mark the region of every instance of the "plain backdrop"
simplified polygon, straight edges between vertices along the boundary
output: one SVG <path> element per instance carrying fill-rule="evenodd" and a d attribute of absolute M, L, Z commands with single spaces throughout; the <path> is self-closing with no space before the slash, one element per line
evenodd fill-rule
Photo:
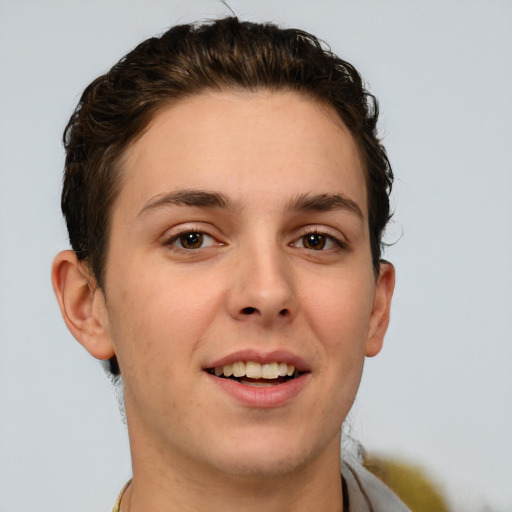
<path fill-rule="evenodd" d="M 400 457 L 421 465 L 445 488 L 455 509 L 460 510 L 512 510 L 512 106 L 512 2 L 508 0 L 300 0 L 231 0 L 230 5 L 240 18 L 276 22 L 305 29 L 328 41 L 335 52 L 357 66 L 381 102 L 381 129 L 397 178 L 393 199 L 396 214 L 386 239 L 395 243 L 385 255 L 396 264 L 398 279 L 390 329 L 383 352 L 367 363 L 360 392 L 351 415 L 352 432 L 369 450 Z M 177 23 L 230 14 L 220 1 L 136 0 L 0 0 L 0 512 L 74 512 L 108 511 L 130 473 L 128 442 L 111 385 L 99 366 L 73 339 L 63 324 L 50 286 L 50 265 L 55 252 L 68 246 L 59 207 L 63 154 L 60 135 L 83 89 L 91 80 L 108 69 L 136 43 Z"/>

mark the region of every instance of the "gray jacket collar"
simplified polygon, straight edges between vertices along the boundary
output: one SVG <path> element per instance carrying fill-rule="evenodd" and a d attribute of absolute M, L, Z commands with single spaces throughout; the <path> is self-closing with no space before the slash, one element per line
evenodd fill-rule
<path fill-rule="evenodd" d="M 411 512 L 406 506 L 387 486 L 371 473 L 358 463 L 347 463 L 342 461 L 342 474 L 345 479 L 347 485 L 349 501 L 349 512 Z"/>

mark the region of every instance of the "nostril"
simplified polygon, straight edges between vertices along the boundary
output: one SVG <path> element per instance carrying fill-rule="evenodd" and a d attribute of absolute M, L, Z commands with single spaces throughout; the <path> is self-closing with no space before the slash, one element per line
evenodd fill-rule
<path fill-rule="evenodd" d="M 289 312 L 288 309 L 282 309 L 279 313 L 280 316 L 287 316 Z"/>
<path fill-rule="evenodd" d="M 247 307 L 242 309 L 242 314 L 246 315 L 250 315 L 255 313 L 256 312 L 256 308 L 252 307 Z"/>

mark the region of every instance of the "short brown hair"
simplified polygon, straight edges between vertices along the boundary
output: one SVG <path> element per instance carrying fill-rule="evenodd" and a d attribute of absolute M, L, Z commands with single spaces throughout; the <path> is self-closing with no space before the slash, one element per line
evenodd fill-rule
<path fill-rule="evenodd" d="M 66 220 L 71 245 L 79 259 L 87 263 L 99 286 L 103 286 L 112 206 L 121 188 L 120 160 L 128 145 L 141 134 L 157 111 L 181 98 L 210 90 L 286 90 L 297 91 L 334 108 L 357 142 L 365 164 L 369 215 L 370 244 L 375 272 L 379 271 L 382 232 L 391 216 L 389 198 L 393 180 L 391 167 L 377 134 L 378 102 L 366 88 L 359 74 L 353 66 L 335 55 L 313 35 L 297 29 L 284 29 L 272 24 L 241 22 L 235 17 L 205 23 L 174 26 L 160 37 L 153 37 L 141 43 L 117 63 L 109 72 L 93 81 L 85 90 L 65 129 L 64 142 L 66 151 L 65 172 L 62 196 L 62 210 Z"/>

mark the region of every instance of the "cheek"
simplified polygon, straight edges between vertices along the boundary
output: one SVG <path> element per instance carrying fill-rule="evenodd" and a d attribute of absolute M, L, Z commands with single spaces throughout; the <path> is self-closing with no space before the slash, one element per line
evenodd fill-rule
<path fill-rule="evenodd" d="M 364 353 L 364 346 L 368 333 L 369 321 L 373 306 L 374 292 L 369 280 L 339 277 L 338 279 L 329 279 L 321 286 L 315 286 L 314 292 L 309 294 L 305 300 L 305 308 L 310 324 L 322 341 L 325 348 L 331 351 L 351 352 Z"/>
<path fill-rule="evenodd" d="M 220 299 L 215 286 L 209 281 L 197 279 L 193 276 L 176 273 L 169 275 L 165 268 L 152 271 L 148 269 L 134 273 L 134 269 L 120 269 L 112 275 L 111 284 L 112 293 L 109 297 L 109 312 L 111 320 L 111 334 L 120 362 L 131 366 L 130 361 L 137 361 L 137 370 L 148 373 L 170 372 L 171 366 L 192 364 L 191 355 L 201 342 L 203 333 L 218 311 Z M 137 277 L 131 279 L 121 278 L 128 275 Z M 145 267 L 135 265 L 137 269 Z"/>
<path fill-rule="evenodd" d="M 323 351 L 324 361 L 329 361 L 324 367 L 324 381 L 326 395 L 332 398 L 325 403 L 325 409 L 322 413 L 323 417 L 331 417 L 335 426 L 341 424 L 347 416 L 357 393 L 362 374 L 365 358 L 365 350 L 369 328 L 369 321 L 373 305 L 373 288 L 370 280 L 339 279 L 314 296 L 310 302 L 309 314 L 310 324 L 320 340 L 319 349 Z"/>

